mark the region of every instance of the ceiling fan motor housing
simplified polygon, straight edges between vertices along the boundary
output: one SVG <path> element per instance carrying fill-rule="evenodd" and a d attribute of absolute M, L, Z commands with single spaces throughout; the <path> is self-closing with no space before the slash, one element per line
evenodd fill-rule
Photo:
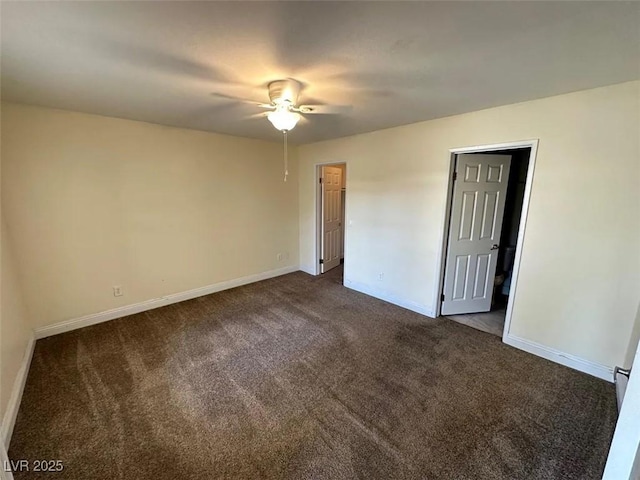
<path fill-rule="evenodd" d="M 285 80 L 279 80 L 271 82 L 268 86 L 270 99 L 273 104 L 278 105 L 288 104 L 292 106 L 297 105 L 298 95 L 301 89 L 301 84 L 297 81 L 293 79 L 287 79 Z"/>

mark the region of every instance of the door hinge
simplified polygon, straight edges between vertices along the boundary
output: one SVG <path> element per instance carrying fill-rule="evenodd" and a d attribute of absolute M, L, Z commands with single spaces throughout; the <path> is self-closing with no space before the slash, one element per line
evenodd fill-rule
<path fill-rule="evenodd" d="M 456 181 L 457 179 L 457 172 L 453 172 L 453 181 Z"/>
<path fill-rule="evenodd" d="M 323 258 L 322 260 L 321 258 L 319 261 L 320 264 L 323 264 L 324 262 Z"/>
<path fill-rule="evenodd" d="M 319 183 L 322 184 L 322 180 L 323 180 L 321 176 L 319 179 Z"/>
<path fill-rule="evenodd" d="M 445 301 L 445 295 L 443 292 L 441 295 L 441 301 Z"/>

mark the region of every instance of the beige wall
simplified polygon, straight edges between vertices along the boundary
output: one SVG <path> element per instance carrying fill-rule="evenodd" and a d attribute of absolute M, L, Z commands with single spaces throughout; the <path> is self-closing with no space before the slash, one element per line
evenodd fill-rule
<path fill-rule="evenodd" d="M 4 419 L 9 399 L 12 393 L 16 378 L 26 352 L 26 348 L 32 335 L 32 330 L 22 296 L 16 271 L 11 242 L 9 233 L 2 218 L 2 224 L 0 228 L 1 238 L 1 250 L 0 265 L 1 269 L 0 286 L 0 421 Z"/>
<path fill-rule="evenodd" d="M 625 362 L 621 366 L 626 368 L 630 368 L 633 362 L 640 340 L 640 302 L 637 309 L 634 323 L 632 329 L 631 337 L 626 351 Z"/>
<path fill-rule="evenodd" d="M 640 297 L 640 199 L 639 82 L 633 82 L 471 113 L 300 147 L 300 265 L 306 272 L 314 269 L 314 164 L 324 162 L 348 162 L 348 176 L 345 281 L 426 312 L 434 312 L 435 304 L 451 148 L 538 139 L 539 144 L 517 294 L 515 300 L 510 334 L 607 366 L 623 364 Z"/>
<path fill-rule="evenodd" d="M 12 104 L 2 104 L 2 207 L 14 240 L 15 255 L 27 303 L 36 328 L 69 319 L 225 281 L 298 264 L 298 192 L 295 148 L 290 168 L 290 182 L 282 182 L 282 148 L 280 144 L 91 115 Z M 122 285 L 124 296 L 113 297 L 112 286 Z M 277 253 L 283 253 L 283 261 L 277 261 Z"/>

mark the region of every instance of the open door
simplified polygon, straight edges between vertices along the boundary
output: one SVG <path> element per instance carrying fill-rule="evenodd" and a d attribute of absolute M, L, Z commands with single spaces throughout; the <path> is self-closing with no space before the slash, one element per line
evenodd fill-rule
<path fill-rule="evenodd" d="M 462 154 L 457 156 L 455 169 L 452 201 L 441 313 L 445 315 L 485 312 L 490 311 L 495 276 L 511 160 L 510 155 L 473 154 Z"/>
<path fill-rule="evenodd" d="M 327 166 L 323 166 L 321 174 L 322 221 L 321 244 L 322 259 L 320 260 L 322 273 L 336 267 L 340 264 L 342 211 L 341 206 L 342 170 L 340 167 Z"/>
<path fill-rule="evenodd" d="M 618 395 L 622 394 L 620 410 L 602 480 L 637 480 L 640 476 L 640 417 L 637 413 L 640 409 L 640 343 L 637 348 L 625 393 L 618 390 Z M 640 318 L 640 306 L 636 318 L 636 323 Z M 618 387 L 618 377 L 616 383 Z"/>

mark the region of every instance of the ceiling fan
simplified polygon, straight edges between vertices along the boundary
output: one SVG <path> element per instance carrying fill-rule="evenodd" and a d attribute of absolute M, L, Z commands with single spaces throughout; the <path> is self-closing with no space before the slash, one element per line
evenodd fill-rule
<path fill-rule="evenodd" d="M 229 96 L 220 94 L 214 95 L 251 104 L 271 111 L 256 114 L 251 117 L 266 117 L 276 129 L 283 133 L 284 145 L 284 181 L 286 182 L 288 174 L 287 139 L 287 135 L 297 124 L 303 115 L 314 114 L 339 114 L 350 110 L 350 106 L 314 105 L 298 105 L 298 97 L 303 85 L 295 79 L 287 79 L 272 81 L 267 85 L 270 103 L 261 103 Z"/>
<path fill-rule="evenodd" d="M 273 81 L 268 84 L 268 92 L 271 103 L 267 104 L 259 104 L 260 107 L 273 110 L 265 115 L 277 130 L 284 131 L 288 131 L 292 130 L 300 119 L 300 114 L 330 114 L 341 113 L 345 110 L 345 106 L 311 105 L 297 105 L 299 94 L 302 88 L 302 84 L 296 80 L 291 79 Z"/>

